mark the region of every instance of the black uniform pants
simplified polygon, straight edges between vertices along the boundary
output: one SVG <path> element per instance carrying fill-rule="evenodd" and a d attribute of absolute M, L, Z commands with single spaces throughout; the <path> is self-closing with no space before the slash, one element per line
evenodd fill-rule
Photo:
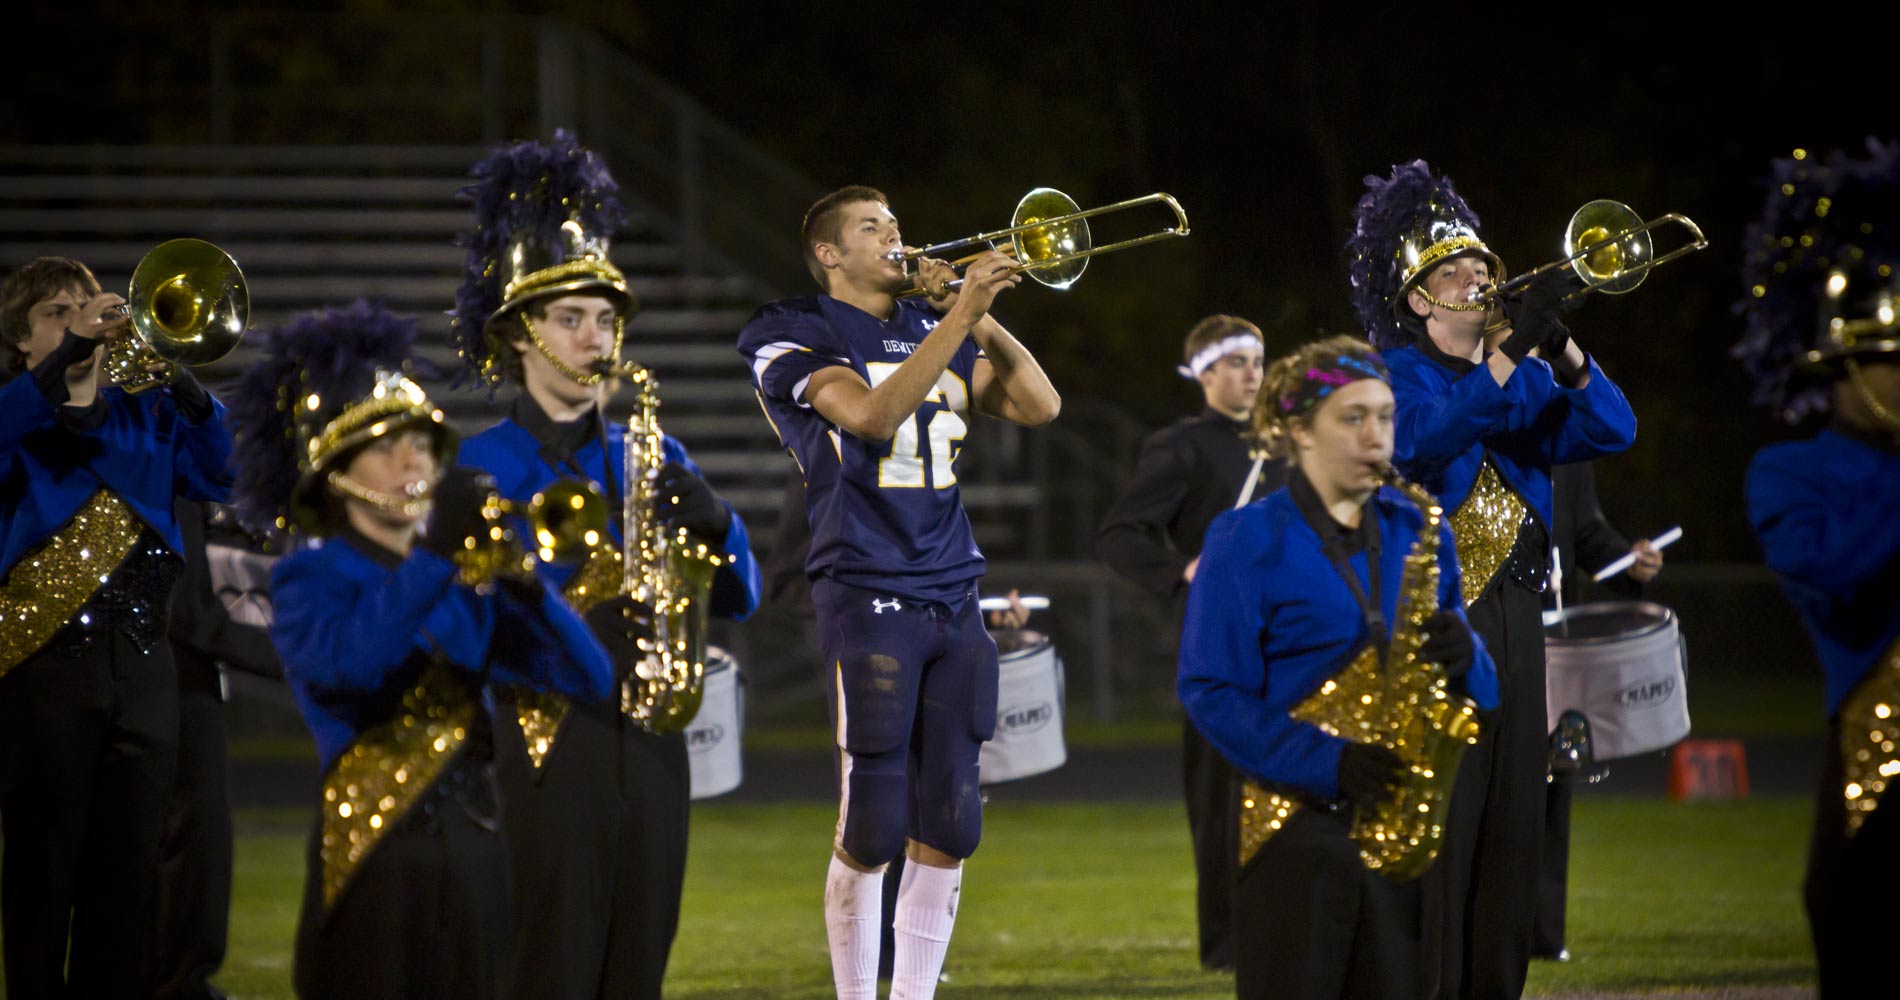
<path fill-rule="evenodd" d="M 0 862 L 0 919 L 4 920 L 4 962 L 8 996 L 16 997 L 145 997 L 151 995 L 151 940 L 156 911 L 160 833 L 177 753 L 177 685 L 170 649 L 162 641 L 148 654 L 114 631 L 69 655 L 46 649 L 14 667 L 0 682 L 0 823 L 5 832 L 4 860 Z"/>
<path fill-rule="evenodd" d="M 1538 877 L 1546 800 L 1547 744 L 1545 705 L 1545 662 L 1539 596 L 1506 579 L 1465 610 L 1475 631 L 1481 636 L 1500 673 L 1500 709 L 1485 716 L 1479 743 L 1465 754 L 1454 788 L 1441 863 L 1445 887 L 1444 956 L 1445 996 L 1475 1000 L 1516 1000 L 1522 993 L 1528 969 L 1533 923 L 1537 908 Z"/>
<path fill-rule="evenodd" d="M 1237 780 L 1233 768 L 1188 719 L 1183 722 L 1183 785 L 1197 879 L 1196 902 L 1200 963 L 1207 968 L 1233 968 L 1235 961 L 1232 903 L 1236 874 L 1238 818 L 1235 807 Z"/>
<path fill-rule="evenodd" d="M 1243 1000 L 1428 1000 L 1435 985 L 1436 952 L 1432 949 L 1435 903 L 1431 878 L 1400 883 L 1366 869 L 1348 832 L 1347 816 L 1310 808 L 1298 811 L 1239 873 L 1233 901 L 1237 996 Z"/>
<path fill-rule="evenodd" d="M 225 957 L 232 883 L 233 835 L 224 712 L 217 667 L 183 650 L 177 653 L 179 676 L 179 746 L 177 775 L 164 825 L 159 864 L 159 913 L 157 925 L 157 997 L 161 1000 L 205 1000 L 213 995 L 208 984 Z"/>
<path fill-rule="evenodd" d="M 1821 1000 L 1878 995 L 1876 984 L 1891 981 L 1893 943 L 1900 938 L 1900 911 L 1893 907 L 1900 885 L 1900 802 L 1891 786 L 1880 804 L 1852 836 L 1847 835 L 1843 789 L 1840 724 L 1838 717 L 1830 721 L 1804 887 L 1805 903 L 1817 959 Z"/>
<path fill-rule="evenodd" d="M 512 706 L 504 705 L 497 713 L 497 763 L 515 879 L 518 948 L 508 996 L 525 999 L 659 998 L 670 948 L 677 931 L 686 860 L 690 779 L 683 735 L 652 736 L 607 705 L 570 707 L 553 748 L 538 771 L 529 762 Z"/>
<path fill-rule="evenodd" d="M 1570 816 L 1575 783 L 1567 778 L 1560 777 L 1548 783 L 1546 793 L 1545 826 L 1540 867 L 1538 908 L 1534 926 L 1532 954 L 1541 957 L 1555 957 L 1566 948 L 1565 941 L 1568 860 L 1570 840 Z"/>
<path fill-rule="evenodd" d="M 327 911 L 322 901 L 321 818 L 311 837 L 307 853 L 307 876 L 296 944 L 294 982 L 301 1000 L 494 1000 L 507 995 L 500 988 L 513 944 L 507 850 L 494 813 L 494 793 L 487 765 L 465 753 L 373 848 Z"/>

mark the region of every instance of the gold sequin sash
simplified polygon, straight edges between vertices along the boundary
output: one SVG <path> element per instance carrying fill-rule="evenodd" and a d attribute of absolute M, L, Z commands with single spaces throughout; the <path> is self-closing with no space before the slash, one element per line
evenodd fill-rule
<path fill-rule="evenodd" d="M 1504 567 L 1513 548 L 1527 509 L 1525 502 L 1503 480 L 1487 455 L 1470 492 L 1449 518 L 1462 574 L 1461 587 L 1464 603 L 1469 606 L 1482 596 L 1498 572 Z"/>
<path fill-rule="evenodd" d="M 407 814 L 463 751 L 479 710 L 474 693 L 456 679 L 448 665 L 430 665 L 404 695 L 394 719 L 364 731 L 336 760 L 323 781 L 323 817 L 320 850 L 325 909 L 334 904 L 373 849 Z"/>
<path fill-rule="evenodd" d="M 1891 646 L 1845 699 L 1840 710 L 1840 752 L 1842 756 L 1842 791 L 1846 808 L 1846 832 L 1851 837 L 1879 805 L 1882 797 L 1900 771 L 1900 691 L 1900 641 Z"/>
<path fill-rule="evenodd" d="M 522 689 L 515 692 L 516 716 L 532 766 L 538 771 L 551 753 L 571 703 L 560 694 Z M 620 592 L 622 569 L 622 553 L 610 546 L 600 546 L 595 549 L 563 588 L 563 596 L 578 614 L 585 615 L 589 610 Z"/>
<path fill-rule="evenodd" d="M 87 602 L 133 549 L 144 524 L 123 499 L 103 488 L 91 496 L 68 523 L 15 565 L 4 584 L 0 584 L 0 676 L 41 649 Z"/>
<path fill-rule="evenodd" d="M 551 750 L 570 706 L 565 698 L 556 694 L 522 689 L 514 693 L 517 719 L 530 761 L 535 769 L 541 768 Z"/>

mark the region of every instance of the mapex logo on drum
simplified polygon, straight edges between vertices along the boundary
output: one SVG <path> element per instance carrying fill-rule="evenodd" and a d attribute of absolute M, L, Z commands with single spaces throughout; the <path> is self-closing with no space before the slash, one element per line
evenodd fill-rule
<path fill-rule="evenodd" d="M 999 712 L 998 723 L 998 735 L 1036 732 L 1054 719 L 1055 713 L 1053 705 L 1047 702 L 1043 702 L 1030 706 L 1017 706 Z"/>
<path fill-rule="evenodd" d="M 1668 699 L 1676 690 L 1676 679 L 1672 677 L 1639 685 L 1619 691 L 1614 698 L 1620 707 L 1632 708 L 1645 706 Z"/>
<path fill-rule="evenodd" d="M 723 726 L 712 724 L 688 729 L 685 735 L 689 752 L 703 752 L 711 749 L 722 743 L 725 734 Z"/>

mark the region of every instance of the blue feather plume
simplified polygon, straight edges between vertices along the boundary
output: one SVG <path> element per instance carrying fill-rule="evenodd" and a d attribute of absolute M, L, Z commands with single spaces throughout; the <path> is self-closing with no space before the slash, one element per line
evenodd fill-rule
<path fill-rule="evenodd" d="M 359 299 L 348 306 L 321 310 L 264 333 L 256 340 L 261 356 L 240 373 L 232 390 L 223 397 L 233 434 L 234 504 L 242 525 L 256 533 L 281 536 L 290 499 L 301 477 L 300 462 L 308 436 L 341 413 L 346 406 L 371 394 L 376 370 L 411 372 L 412 377 L 426 377 L 409 354 L 417 334 L 416 320 L 392 313 L 380 304 Z M 316 411 L 306 410 L 299 402 L 313 392 L 323 401 Z"/>
<path fill-rule="evenodd" d="M 496 148 L 469 170 L 472 181 L 460 195 L 474 207 L 474 231 L 460 235 L 457 243 L 466 250 L 462 281 L 455 296 L 451 336 L 464 365 L 454 384 L 483 380 L 484 365 L 497 348 L 484 334 L 484 326 L 503 302 L 504 258 L 523 238 L 557 244 L 561 226 L 573 217 L 587 232 L 612 236 L 625 221 L 625 211 L 617 196 L 618 188 L 602 158 L 579 144 L 571 132 L 559 129 L 550 144 L 527 140 Z"/>
<path fill-rule="evenodd" d="M 1374 348 L 1385 352 L 1411 343 L 1411 336 L 1396 322 L 1391 301 L 1399 290 L 1401 269 L 1398 254 L 1402 238 L 1436 218 L 1459 218 L 1477 232 L 1480 218 L 1456 192 L 1448 178 L 1433 173 L 1427 162 L 1421 159 L 1393 166 L 1389 178 L 1367 175 L 1364 180 L 1367 190 L 1355 206 L 1355 230 L 1345 246 L 1350 258 L 1351 302 Z"/>

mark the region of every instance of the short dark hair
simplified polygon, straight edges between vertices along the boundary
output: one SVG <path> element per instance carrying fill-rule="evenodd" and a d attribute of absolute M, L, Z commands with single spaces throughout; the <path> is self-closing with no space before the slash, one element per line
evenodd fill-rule
<path fill-rule="evenodd" d="M 1187 334 L 1183 347 L 1183 363 L 1189 363 L 1204 348 L 1230 336 L 1245 334 L 1251 334 L 1264 340 L 1264 335 L 1257 325 L 1241 317 L 1224 314 L 1215 314 L 1200 320 Z"/>
<path fill-rule="evenodd" d="M 822 290 L 829 288 L 825 270 L 816 257 L 815 248 L 819 243 L 836 244 L 841 238 L 843 219 L 841 209 L 849 204 L 866 201 L 888 204 L 886 196 L 876 189 L 862 185 L 852 185 L 841 188 L 826 195 L 813 204 L 804 217 L 801 229 L 803 256 L 809 271 Z"/>
<path fill-rule="evenodd" d="M 47 256 L 33 259 L 11 273 L 0 284 L 0 343 L 5 349 L 5 367 L 10 374 L 24 372 L 26 365 L 25 351 L 21 346 L 31 335 L 29 313 L 33 306 L 64 291 L 79 291 L 89 297 L 98 295 L 103 289 L 86 264 L 65 257 Z"/>

